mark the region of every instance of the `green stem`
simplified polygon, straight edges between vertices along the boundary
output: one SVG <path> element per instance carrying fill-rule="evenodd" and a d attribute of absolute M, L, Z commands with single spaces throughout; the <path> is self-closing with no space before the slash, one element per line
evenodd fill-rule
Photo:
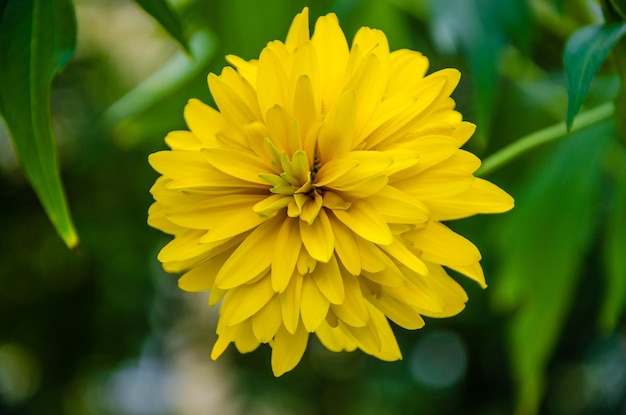
<path fill-rule="evenodd" d="M 524 136 L 486 158 L 479 169 L 475 174 L 478 176 L 485 176 L 495 171 L 520 156 L 544 144 L 555 141 L 568 135 L 564 121 L 559 123 Z M 615 110 L 613 103 L 607 103 L 593 109 L 578 115 L 574 124 L 570 131 L 571 132 L 580 130 L 610 117 L 614 114 Z"/>

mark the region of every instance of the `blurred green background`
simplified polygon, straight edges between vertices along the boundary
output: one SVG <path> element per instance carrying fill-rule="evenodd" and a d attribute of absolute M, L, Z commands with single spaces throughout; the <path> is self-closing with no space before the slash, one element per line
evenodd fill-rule
<path fill-rule="evenodd" d="M 516 198 L 516 209 L 504 215 L 476 217 L 448 224 L 480 247 L 489 288 L 485 290 L 459 276 L 471 299 L 461 315 L 440 321 L 429 318 L 424 329 L 413 332 L 394 328 L 405 359 L 390 364 L 359 353 L 333 354 L 313 341 L 296 369 L 277 379 L 271 374 L 268 346 L 244 356 L 231 349 L 217 362 L 209 360 L 218 312 L 206 306 L 207 294 L 180 293 L 175 276 L 163 273 L 155 255 L 169 238 L 146 225 L 147 210 L 152 201 L 149 190 L 157 175 L 147 164 L 147 154 L 166 148 L 163 139 L 169 130 L 184 129 L 183 106 L 192 96 L 212 104 L 206 81 L 207 73 L 221 71 L 227 53 L 255 59 L 268 40 L 284 39 L 291 20 L 305 6 L 310 6 L 311 22 L 321 15 L 335 11 L 349 40 L 361 25 L 383 29 L 393 49 L 408 48 L 420 51 L 431 59 L 431 72 L 446 67 L 458 67 L 464 75 L 454 97 L 465 118 L 479 125 L 467 148 L 483 158 L 529 133 L 565 120 L 568 87 L 561 58 L 566 40 L 581 26 L 604 21 L 599 3 L 585 0 L 210 0 L 178 0 L 170 2 L 189 37 L 193 58 L 151 17 L 131 0 L 75 0 L 79 42 L 73 58 L 52 84 L 51 106 L 63 181 L 81 242 L 78 252 L 70 252 L 56 233 L 16 161 L 6 128 L 0 127 L 0 414 L 127 414 L 132 415 L 255 414 L 437 415 L 452 414 L 626 414 L 626 322 L 623 315 L 626 289 L 626 154 L 617 125 L 622 113 L 531 152 L 487 177 Z M 620 77 L 610 58 L 594 80 L 584 108 L 591 108 L 619 97 Z"/>

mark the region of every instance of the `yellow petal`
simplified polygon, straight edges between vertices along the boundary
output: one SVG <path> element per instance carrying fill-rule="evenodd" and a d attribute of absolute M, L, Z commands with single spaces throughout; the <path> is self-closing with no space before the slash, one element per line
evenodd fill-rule
<path fill-rule="evenodd" d="M 458 143 L 459 147 L 465 144 L 474 133 L 476 129 L 476 125 L 465 121 L 457 125 L 454 131 L 451 135 Z"/>
<path fill-rule="evenodd" d="M 214 224 L 209 231 L 202 236 L 199 241 L 202 244 L 209 244 L 225 240 L 244 233 L 256 227 L 268 219 L 259 216 L 251 209 L 239 209 L 232 212 L 231 216 L 221 219 L 219 223 Z"/>
<path fill-rule="evenodd" d="M 458 234 L 439 222 L 430 221 L 424 229 L 408 232 L 405 236 L 406 240 L 422 252 L 421 258 L 425 261 L 446 265 L 469 265 L 479 261 L 481 256 L 477 248 L 470 241 Z"/>
<path fill-rule="evenodd" d="M 348 210 L 337 210 L 333 211 L 334 215 L 353 232 L 367 240 L 377 244 L 381 244 L 385 245 L 391 243 L 393 239 L 391 232 L 387 224 L 381 216 L 374 209 L 369 203 L 359 201 L 352 204 Z"/>
<path fill-rule="evenodd" d="M 215 278 L 219 270 L 230 253 L 227 251 L 200 264 L 188 271 L 179 278 L 178 283 L 179 288 L 185 291 L 192 292 L 206 291 L 212 289 L 214 284 Z"/>
<path fill-rule="evenodd" d="M 179 261 L 196 257 L 208 253 L 215 246 L 206 244 L 202 244 L 199 242 L 200 238 L 204 232 L 197 230 L 189 230 L 175 237 L 175 238 L 162 248 L 158 255 L 158 260 L 162 262 Z"/>
<path fill-rule="evenodd" d="M 316 331 L 317 329 L 324 320 L 328 311 L 330 303 L 324 294 L 319 289 L 312 275 L 308 275 L 303 278 L 301 305 L 301 315 L 303 324 L 307 331 L 312 332 Z"/>
<path fill-rule="evenodd" d="M 340 321 L 339 327 L 343 329 L 345 333 L 349 334 L 352 338 L 363 351 L 371 355 L 376 355 L 382 351 L 382 343 L 381 338 L 376 326 L 372 323 L 371 312 L 370 310 L 370 318 L 365 326 L 359 327 L 355 327 L 345 324 Z"/>
<path fill-rule="evenodd" d="M 257 70 L 258 60 L 253 60 L 247 61 L 237 56 L 233 55 L 227 55 L 226 58 L 227 61 L 236 68 L 240 75 L 251 85 L 256 85 L 257 77 Z"/>
<path fill-rule="evenodd" d="M 223 298 L 227 292 L 227 290 L 222 290 L 215 287 L 214 286 L 210 293 L 208 301 L 208 305 L 212 307 L 218 304 Z"/>
<path fill-rule="evenodd" d="M 324 322 L 320 326 L 316 332 L 316 334 L 322 345 L 331 351 L 335 352 L 348 351 L 354 351 L 357 346 L 355 341 L 344 333 L 342 329 L 335 327 L 331 327 L 328 323 Z"/>
<path fill-rule="evenodd" d="M 300 318 L 301 301 L 302 295 L 303 276 L 295 272 L 286 288 L 279 296 L 282 316 L 285 329 L 292 334 L 296 332 Z"/>
<path fill-rule="evenodd" d="M 332 231 L 335 238 L 335 250 L 344 267 L 353 275 L 359 275 L 361 271 L 361 257 L 354 237 L 351 231 L 333 215 L 329 217 L 332 227 Z"/>
<path fill-rule="evenodd" d="M 381 60 L 387 62 L 389 55 L 389 47 L 387 39 L 384 33 L 380 30 L 367 27 L 361 27 L 354 36 L 352 47 L 358 46 L 365 54 L 372 54 Z"/>
<path fill-rule="evenodd" d="M 300 251 L 302 245 L 299 232 L 298 219 L 286 218 L 281 226 L 276 238 L 276 249 L 274 249 L 272 257 L 271 272 L 272 288 L 277 292 L 282 293 L 288 285 L 296 264 Z"/>
<path fill-rule="evenodd" d="M 238 332 L 242 329 L 242 325 L 227 327 L 222 323 L 218 321 L 217 331 L 218 337 L 212 349 L 211 354 L 211 360 L 217 360 L 221 356 L 228 346 L 234 339 L 237 335 Z"/>
<path fill-rule="evenodd" d="M 207 162 L 205 157 L 200 153 L 196 151 L 161 151 L 151 154 L 148 158 L 150 165 L 158 172 L 167 177 L 174 179 L 189 176 L 210 176 L 215 169 Z"/>
<path fill-rule="evenodd" d="M 262 119 L 260 110 L 256 96 L 256 92 L 252 84 L 248 83 L 237 71 L 232 68 L 227 66 L 222 71 L 219 78 L 226 83 L 238 97 L 240 97 L 247 107 L 247 111 L 253 114 L 251 121 L 256 120 L 261 121 Z"/>
<path fill-rule="evenodd" d="M 165 139 L 166 144 L 173 150 L 189 150 L 196 151 L 203 147 L 203 143 L 201 142 L 199 138 L 189 131 L 173 131 L 168 133 Z"/>
<path fill-rule="evenodd" d="M 413 271 L 423 275 L 427 275 L 428 270 L 424 262 L 413 252 L 407 247 L 405 242 L 399 237 L 395 237 L 392 244 L 379 246 L 381 249 L 388 253 L 391 257 L 395 258 L 397 262 L 402 264 Z"/>
<path fill-rule="evenodd" d="M 257 156 L 251 153 L 229 149 L 221 148 L 204 149 L 202 152 L 210 164 L 221 171 L 231 176 L 247 181 L 260 184 L 267 185 L 266 181 L 259 177 L 259 173 L 271 174 L 272 172 L 268 165 Z"/>
<path fill-rule="evenodd" d="M 218 288 L 225 289 L 233 288 L 251 281 L 271 266 L 272 251 L 278 231 L 277 227 L 280 222 L 275 219 L 270 219 L 252 231 L 233 253 L 226 262 L 216 277 L 215 283 Z"/>
<path fill-rule="evenodd" d="M 329 108 L 333 107 L 341 91 L 341 89 L 349 54 L 349 48 L 345 36 L 338 23 L 337 16 L 332 13 L 321 17 L 316 21 L 314 33 L 311 40 L 318 55 L 318 60 L 320 75 L 320 82 L 322 93 L 322 103 L 321 108 L 322 114 L 326 114 Z"/>
<path fill-rule="evenodd" d="M 429 276 L 425 277 L 415 274 L 410 276 L 412 282 L 419 284 L 419 291 L 423 293 L 433 301 L 438 301 L 439 307 L 426 307 L 426 302 L 416 302 L 415 304 L 418 310 L 422 315 L 439 318 L 452 316 L 457 314 L 463 310 L 468 299 L 467 295 L 461 286 L 455 280 L 450 277 L 440 265 L 429 264 Z"/>
<path fill-rule="evenodd" d="M 242 285 L 233 289 L 229 290 L 225 297 L 220 310 L 220 319 L 222 319 L 225 325 L 230 326 L 241 323 L 251 317 L 267 304 L 274 295 L 271 285 L 271 280 L 269 276 L 265 276 L 255 283 L 251 284 Z"/>
<path fill-rule="evenodd" d="M 222 115 L 230 124 L 237 125 L 244 125 L 255 120 L 257 118 L 244 99 L 225 81 L 215 74 L 211 73 L 208 77 L 208 83 L 213 97 Z M 224 70 L 228 69 L 232 70 L 232 68 L 225 68 Z"/>
<path fill-rule="evenodd" d="M 319 113 L 317 98 L 316 98 L 310 78 L 306 75 L 302 75 L 298 77 L 293 96 L 293 109 L 292 111 L 294 119 L 298 120 L 300 130 L 301 138 L 307 137 L 309 131 L 315 122 Z M 305 145 L 300 146 L 307 150 L 307 152 L 314 151 L 314 143 L 308 143 Z"/>
<path fill-rule="evenodd" d="M 228 196 L 207 197 L 198 202 L 180 205 L 170 208 L 168 215 L 168 219 L 174 223 L 187 228 L 208 230 L 217 226 L 224 220 L 231 216 L 245 215 L 258 203 L 264 198 L 260 195 L 254 195 L 237 194 Z"/>
<path fill-rule="evenodd" d="M 222 116 L 219 112 L 197 99 L 190 99 L 184 109 L 184 117 L 188 127 L 195 136 L 205 145 L 214 146 L 217 144 L 215 136 L 217 132 L 224 129 L 226 125 Z"/>
<path fill-rule="evenodd" d="M 334 237 L 331 225 L 325 210 L 320 210 L 317 219 L 310 225 L 303 221 L 299 221 L 300 233 L 304 245 L 311 257 L 322 262 L 327 262 L 331 258 L 334 248 Z"/>
<path fill-rule="evenodd" d="M 246 322 L 241 324 L 240 323 L 241 328 L 238 332 L 234 340 L 235 345 L 237 349 L 240 353 L 249 353 L 255 350 L 260 344 L 253 332 L 251 322 Z"/>
<path fill-rule="evenodd" d="M 369 320 L 369 314 L 357 277 L 350 275 L 343 275 L 343 282 L 345 289 L 345 298 L 342 304 L 332 304 L 331 309 L 336 315 L 340 319 L 347 324 L 354 327 L 361 327 L 366 325 Z"/>
<path fill-rule="evenodd" d="M 383 74 L 383 69 L 379 57 L 374 54 L 370 54 L 365 59 L 355 74 L 348 82 L 345 87 L 346 91 L 354 90 L 356 96 L 355 111 L 355 124 L 356 126 L 351 146 L 354 147 L 360 143 L 356 140 L 371 117 L 374 110 L 382 100 L 386 84 L 386 78 Z"/>
<path fill-rule="evenodd" d="M 309 14 L 308 7 L 304 7 L 302 12 L 297 14 L 292 23 L 288 32 L 285 43 L 288 49 L 293 51 L 301 44 L 309 40 Z"/>
<path fill-rule="evenodd" d="M 321 211 L 323 200 L 319 193 L 314 192 L 314 196 L 312 200 L 309 196 L 304 205 L 300 214 L 300 219 L 310 225 L 315 221 Z"/>
<path fill-rule="evenodd" d="M 333 189 L 344 190 L 349 190 L 354 188 L 371 179 L 384 175 L 387 169 L 392 166 L 394 160 L 391 156 L 383 152 L 365 151 L 352 151 L 343 159 L 333 160 L 327 164 L 331 166 L 338 165 L 346 165 L 340 169 L 334 167 L 332 169 L 344 170 L 344 173 L 339 176 L 335 173 L 328 175 L 329 177 L 319 177 L 319 173 L 324 169 L 325 165 L 320 168 L 316 182 L 317 186 L 326 186 Z M 353 163 L 357 163 L 354 168 L 347 168 Z M 332 182 L 329 178 L 332 177 Z"/>
<path fill-rule="evenodd" d="M 333 304 L 342 304 L 345 298 L 345 294 L 342 276 L 336 259 L 334 255 L 332 255 L 327 263 L 319 262 L 313 275 L 315 282 L 325 297 Z"/>
<path fill-rule="evenodd" d="M 434 313 L 440 313 L 444 310 L 445 305 L 437 289 L 438 283 L 432 282 L 438 279 L 438 274 L 430 274 L 431 268 L 429 265 L 429 275 L 425 276 L 408 270 L 404 273 L 406 280 L 404 284 L 399 286 L 390 286 L 382 287 L 377 296 L 382 296 L 383 290 L 388 295 L 397 299 L 403 303 L 412 305 L 420 314 L 431 316 Z"/>
<path fill-rule="evenodd" d="M 268 109 L 265 117 L 271 141 L 279 151 L 286 151 L 288 156 L 292 154 L 291 150 L 289 147 L 289 127 L 292 121 L 290 116 L 284 108 L 277 105 L 275 105 Z"/>
<path fill-rule="evenodd" d="M 319 131 L 318 140 L 319 161 L 323 164 L 332 160 L 341 158 L 349 152 L 352 148 L 352 144 L 355 128 L 356 104 L 356 96 L 354 90 L 348 90 L 342 94 L 338 101 L 330 110 L 324 122 Z"/>
<path fill-rule="evenodd" d="M 262 114 L 266 114 L 269 109 L 275 106 L 279 106 L 283 108 L 288 108 L 287 103 L 287 83 L 284 81 L 287 79 L 286 70 L 280 57 L 284 46 L 280 41 L 269 42 L 267 47 L 263 49 L 259 58 L 257 82 L 256 86 L 259 106 Z"/>
<path fill-rule="evenodd" d="M 402 286 L 405 282 L 403 275 L 389 268 L 385 268 L 380 271 L 374 272 L 367 271 L 363 271 L 361 275 L 371 281 L 382 286 L 395 287 Z"/>
<path fill-rule="evenodd" d="M 447 266 L 450 268 L 460 273 L 477 282 L 482 288 L 486 288 L 487 286 L 482 268 L 479 262 L 474 263 L 469 265 L 461 266 Z"/>
<path fill-rule="evenodd" d="M 401 223 L 416 224 L 426 222 L 430 216 L 430 212 L 427 206 L 418 199 L 391 186 L 385 186 L 369 199 L 383 217 L 386 222 L 391 223 Z"/>
<path fill-rule="evenodd" d="M 394 334 L 384 314 L 377 309 L 372 304 L 368 303 L 367 304 L 370 310 L 371 319 L 370 320 L 374 326 L 380 338 L 381 342 L 380 352 L 374 354 L 376 358 L 386 361 L 394 361 L 402 359 L 402 356 Z"/>
<path fill-rule="evenodd" d="M 301 249 L 298 258 L 296 265 L 297 272 L 302 275 L 306 275 L 312 273 L 315 269 L 318 262 L 309 255 L 306 249 Z"/>
<path fill-rule="evenodd" d="M 277 296 L 274 296 L 270 301 L 254 315 L 251 320 L 253 332 L 256 338 L 262 343 L 268 343 L 271 341 L 282 324 L 282 319 L 281 314 L 280 303 Z"/>
<path fill-rule="evenodd" d="M 293 335 L 284 328 L 278 330 L 273 342 L 271 343 L 272 349 L 271 363 L 274 375 L 278 377 L 294 368 L 298 364 L 302 357 L 306 348 L 308 342 L 309 334 L 301 325 Z"/>
<path fill-rule="evenodd" d="M 414 330 L 423 327 L 425 323 L 419 313 L 412 304 L 404 302 L 401 297 L 390 295 L 387 289 L 382 289 L 380 295 L 368 297 L 368 300 L 384 313 L 387 317 L 400 326 L 409 330 Z M 402 287 L 399 287 L 399 291 L 401 291 Z"/>
<path fill-rule="evenodd" d="M 349 171 L 359 166 L 359 162 L 355 160 L 337 159 L 336 160 L 332 160 L 322 165 L 317 174 L 315 182 L 316 186 L 321 187 L 333 182 L 344 176 Z"/>
<path fill-rule="evenodd" d="M 397 94 L 401 92 L 410 92 L 415 89 L 420 80 L 424 77 L 429 65 L 428 59 L 419 52 L 406 49 L 402 49 L 390 52 L 390 73 L 395 74 L 389 77 L 386 90 L 386 94 L 391 95 Z"/>
<path fill-rule="evenodd" d="M 382 174 L 377 176 L 371 177 L 360 181 L 342 185 L 338 183 L 330 185 L 329 188 L 339 191 L 345 194 L 347 198 L 354 199 L 362 199 L 367 198 L 377 193 L 388 184 L 388 180 L 387 176 Z"/>
<path fill-rule="evenodd" d="M 262 200 L 254 205 L 252 209 L 255 213 L 262 217 L 270 217 L 277 213 L 275 211 L 285 208 L 290 203 L 291 198 L 283 194 L 274 194 L 267 197 Z"/>
<path fill-rule="evenodd" d="M 438 220 L 448 220 L 464 218 L 479 213 L 498 213 L 505 212 L 513 208 L 514 204 L 513 198 L 497 186 L 483 179 L 476 178 L 470 187 L 464 192 L 454 197 L 429 201 L 426 204 L 433 210 L 433 217 Z"/>
<path fill-rule="evenodd" d="M 448 79 L 444 77 L 430 78 L 430 76 L 425 78 L 420 84 L 423 88 L 415 95 L 417 99 L 403 111 L 392 117 L 383 123 L 367 137 L 368 145 L 373 146 L 385 147 L 392 143 L 402 140 L 413 128 L 428 123 L 433 122 L 433 120 L 424 121 L 424 114 L 428 114 L 428 109 L 435 106 L 436 101 L 442 95 Z"/>
<path fill-rule="evenodd" d="M 368 120 L 364 120 L 365 123 L 363 127 L 357 134 L 354 142 L 363 143 L 363 148 L 369 150 L 376 150 L 378 143 L 386 136 L 375 133 L 378 129 L 382 129 L 394 119 L 405 113 L 416 101 L 415 97 L 403 95 L 388 97 L 381 102 Z"/>

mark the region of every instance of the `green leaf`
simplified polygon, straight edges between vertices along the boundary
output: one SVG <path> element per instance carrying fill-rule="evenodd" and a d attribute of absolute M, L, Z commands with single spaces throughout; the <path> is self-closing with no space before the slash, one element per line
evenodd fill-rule
<path fill-rule="evenodd" d="M 502 269 L 492 291 L 494 304 L 501 309 L 513 312 L 508 327 L 509 349 L 513 373 L 518 389 L 518 414 L 536 414 L 543 392 L 545 370 L 560 333 L 574 294 L 585 256 L 598 224 L 603 174 L 603 163 L 613 136 L 611 123 L 604 122 L 572 134 L 568 140 L 558 143 L 549 157 L 536 167 L 528 178 L 526 187 L 516 195 L 516 208 L 508 216 L 508 222 L 501 228 Z"/>
<path fill-rule="evenodd" d="M 582 28 L 573 34 L 567 42 L 564 53 L 564 63 L 568 81 L 568 103 L 566 123 L 568 130 L 571 129 L 573 122 L 583 103 L 595 75 L 613 47 L 626 32 L 626 23 L 606 25 L 593 25 Z"/>
<path fill-rule="evenodd" d="M 57 231 L 71 249 L 78 245 L 78 237 L 71 220 L 59 174 L 50 113 L 50 90 L 53 77 L 68 61 L 75 49 L 76 23 L 71 0 L 7 0 L 0 18 L 0 59 L 2 63 L 0 81 L 0 109 L 11 136 L 16 153 L 29 180 Z"/>
<path fill-rule="evenodd" d="M 114 138 L 120 146 L 128 148 L 146 139 L 161 136 L 163 132 L 177 127 L 177 123 L 182 122 L 182 108 L 190 96 L 197 96 L 197 91 L 206 89 L 206 79 L 207 67 L 215 52 L 217 43 L 214 36 L 204 31 L 197 31 L 190 40 L 191 55 L 181 51 L 157 71 L 118 100 L 105 111 L 102 118 L 103 124 L 106 128 L 110 129 Z M 176 112 L 172 112 L 172 102 L 180 102 L 180 106 Z"/>
<path fill-rule="evenodd" d="M 605 297 L 603 301 L 599 318 L 599 324 L 601 329 L 606 332 L 614 330 L 626 307 L 626 179 L 626 151 L 623 147 L 618 145 L 612 155 L 617 157 L 618 163 L 614 167 L 622 170 L 616 174 L 622 179 L 617 188 L 609 216 L 607 220 L 605 231 L 604 267 L 605 283 Z"/>
<path fill-rule="evenodd" d="M 166 0 L 135 0 L 135 2 L 163 26 L 176 41 L 188 52 L 190 52 L 188 41 L 184 33 L 183 27 L 175 12 L 171 8 Z"/>

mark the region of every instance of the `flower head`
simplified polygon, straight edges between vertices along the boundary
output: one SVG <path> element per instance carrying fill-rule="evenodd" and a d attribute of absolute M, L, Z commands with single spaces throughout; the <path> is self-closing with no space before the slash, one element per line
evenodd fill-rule
<path fill-rule="evenodd" d="M 388 320 L 410 330 L 424 326 L 422 316 L 445 317 L 460 313 L 468 299 L 464 291 L 446 272 L 445 267 L 459 272 L 485 286 L 478 250 L 471 242 L 447 228 L 441 221 L 510 210 L 514 204 L 511 197 L 491 183 L 473 176 L 481 161 L 461 147 L 474 132 L 475 126 L 462 120 L 450 96 L 460 77 L 458 70 L 446 69 L 427 75 L 428 60 L 418 52 L 404 49 L 390 52 L 385 34 L 377 29 L 360 28 L 350 48 L 334 13 L 319 18 L 310 37 L 307 8 L 293 20 L 285 42 L 272 41 L 263 49 L 258 60 L 247 61 L 235 56 L 226 57 L 233 67 L 225 67 L 220 75 L 210 74 L 207 82 L 219 110 L 192 98 L 183 111 L 189 131 L 172 131 L 165 139 L 172 150 L 151 154 L 150 163 L 161 175 L 151 190 L 155 200 L 149 212 L 149 224 L 175 237 L 157 256 L 168 272 L 184 272 L 178 284 L 185 291 L 210 291 L 209 305 L 222 301 L 212 358 L 217 359 L 231 342 L 244 354 L 267 342 L 272 347 L 272 367 L 276 376 L 292 369 L 301 360 L 311 332 L 331 351 L 358 349 L 384 360 L 400 360 L 401 354 Z"/>

